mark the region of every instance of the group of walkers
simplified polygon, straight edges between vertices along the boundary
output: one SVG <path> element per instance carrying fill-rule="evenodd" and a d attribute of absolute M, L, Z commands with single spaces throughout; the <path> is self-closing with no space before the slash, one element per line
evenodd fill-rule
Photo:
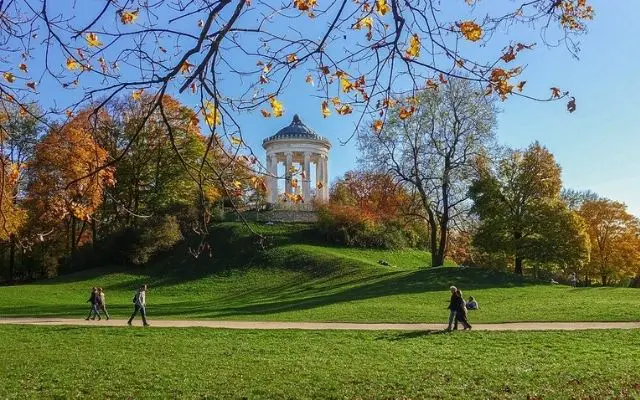
<path fill-rule="evenodd" d="M 458 330 L 458 322 L 463 325 L 464 330 L 472 329 L 471 325 L 468 321 L 468 310 L 478 310 L 479 308 L 478 302 L 472 297 L 470 297 L 468 302 L 465 301 L 462 292 L 454 286 L 450 286 L 451 296 L 448 308 L 450 313 L 447 331 L 451 331 L 453 325 L 453 330 Z"/>
<path fill-rule="evenodd" d="M 101 312 L 105 315 L 106 319 L 110 319 L 106 306 L 105 296 L 103 288 L 93 287 L 89 298 L 87 302 L 91 303 L 91 308 L 86 320 L 95 320 L 97 316 L 99 321 L 102 319 Z M 145 284 L 140 287 L 136 292 L 133 299 L 134 310 L 127 323 L 130 327 L 133 320 L 138 313 L 141 315 L 144 326 L 149 326 L 146 317 L 146 297 L 147 285 Z"/>

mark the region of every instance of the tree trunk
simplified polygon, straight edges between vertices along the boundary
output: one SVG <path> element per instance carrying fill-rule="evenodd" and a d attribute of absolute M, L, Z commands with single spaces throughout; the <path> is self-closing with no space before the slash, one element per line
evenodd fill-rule
<path fill-rule="evenodd" d="M 603 287 L 604 286 L 607 286 L 608 282 L 608 278 L 607 275 L 603 274 L 602 274 L 601 278 Z"/>
<path fill-rule="evenodd" d="M 97 239 L 97 224 L 95 218 L 93 218 L 91 219 L 92 237 L 92 247 L 94 251 L 96 246 L 95 246 Z"/>
<path fill-rule="evenodd" d="M 516 274 L 523 275 L 523 268 L 522 266 L 523 262 L 523 258 L 519 253 L 519 247 L 520 243 L 519 242 L 522 237 L 522 233 L 518 231 L 517 231 L 513 233 L 514 237 L 515 247 L 515 266 L 514 271 Z"/>
<path fill-rule="evenodd" d="M 515 267 L 514 271 L 516 274 L 523 275 L 523 268 L 522 266 L 523 262 L 523 258 L 519 256 L 516 256 L 515 259 Z"/>
<path fill-rule="evenodd" d="M 8 281 L 9 285 L 14 283 L 15 273 L 15 253 L 16 247 L 15 236 L 12 234 L 10 237 L 10 242 L 9 265 L 9 272 Z"/>
<path fill-rule="evenodd" d="M 73 269 L 74 259 L 77 248 L 77 244 L 75 239 L 76 235 L 76 220 L 74 216 L 71 216 L 70 224 L 71 224 L 71 238 L 70 261 L 70 265 Z"/>

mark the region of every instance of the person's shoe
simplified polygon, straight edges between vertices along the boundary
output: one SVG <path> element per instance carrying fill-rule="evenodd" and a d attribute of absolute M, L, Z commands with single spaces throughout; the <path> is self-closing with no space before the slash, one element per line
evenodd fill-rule
<path fill-rule="evenodd" d="M 128 326 L 132 326 L 132 325 L 131 321 L 128 321 L 127 324 Z"/>
<path fill-rule="evenodd" d="M 94 318 L 91 318 L 91 320 L 95 320 L 95 316 Z"/>
<path fill-rule="evenodd" d="M 151 325 L 147 323 L 146 323 L 142 325 L 145 327 L 149 327 Z"/>
<path fill-rule="evenodd" d="M 88 317 L 84 320 L 88 321 L 91 319 Z"/>
<path fill-rule="evenodd" d="M 106 317 L 107 322 L 109 319 L 110 321 L 110 317 Z"/>

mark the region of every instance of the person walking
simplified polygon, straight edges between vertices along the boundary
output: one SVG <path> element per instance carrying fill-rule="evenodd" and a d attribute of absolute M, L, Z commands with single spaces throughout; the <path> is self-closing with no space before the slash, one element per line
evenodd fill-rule
<path fill-rule="evenodd" d="M 134 306 L 134 310 L 130 318 L 127 323 L 131 327 L 132 321 L 138 312 L 140 312 L 143 322 L 143 326 L 149 326 L 146 317 L 146 296 L 147 284 L 141 286 L 134 296 L 133 300 Z"/>
<path fill-rule="evenodd" d="M 98 299 L 99 297 L 98 291 L 96 287 L 93 287 L 92 290 L 91 294 L 87 302 L 91 303 L 91 308 L 89 314 L 85 320 L 95 320 L 96 316 L 97 316 L 99 321 L 101 318 L 99 311 Z"/>
<path fill-rule="evenodd" d="M 573 272 L 570 278 L 571 286 L 575 288 L 577 285 L 577 277 L 575 272 Z"/>
<path fill-rule="evenodd" d="M 455 286 L 450 286 L 450 290 L 451 294 L 449 306 L 446 308 L 450 310 L 450 313 L 448 323 L 447 331 L 451 331 L 452 330 L 452 326 L 456 318 L 456 294 L 458 290 Z"/>
<path fill-rule="evenodd" d="M 456 315 L 454 327 L 454 331 L 458 329 L 458 321 L 462 324 L 465 330 L 473 328 L 469 323 L 467 319 L 467 312 L 466 303 L 460 290 L 457 290 L 456 295 L 455 307 L 456 309 Z"/>
<path fill-rule="evenodd" d="M 98 288 L 98 292 L 99 310 L 103 312 L 106 317 L 107 320 L 111 319 L 110 318 L 109 314 L 106 308 L 105 296 L 103 288 L 99 287 L 101 288 Z"/>

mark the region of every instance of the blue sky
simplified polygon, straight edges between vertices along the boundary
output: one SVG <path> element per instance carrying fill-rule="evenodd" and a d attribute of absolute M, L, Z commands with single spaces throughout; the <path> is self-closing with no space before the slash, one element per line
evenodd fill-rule
<path fill-rule="evenodd" d="M 640 48 L 632 30 L 640 13 L 640 1 L 619 2 L 600 0 L 591 0 L 596 12 L 596 18 L 589 26 L 589 35 L 580 37 L 581 49 L 578 61 L 564 48 L 548 48 L 543 45 L 540 37 L 531 31 L 517 29 L 494 39 L 488 47 L 471 49 L 472 55 L 482 59 L 494 55 L 511 39 L 527 43 L 538 42 L 535 51 L 520 54 L 517 61 L 527 66 L 521 78 L 527 80 L 526 92 L 532 95 L 549 96 L 549 87 L 554 86 L 570 91 L 577 100 L 577 111 L 571 115 L 565 110 L 566 101 L 544 103 L 513 97 L 502 103 L 497 134 L 499 143 L 516 147 L 525 147 L 533 141 L 538 140 L 552 151 L 562 168 L 565 187 L 576 189 L 590 189 L 606 197 L 625 202 L 633 214 L 640 216 L 640 180 L 637 175 L 640 165 L 638 154 L 640 147 L 640 111 L 635 109 L 640 103 L 640 82 L 633 70 Z M 335 178 L 356 167 L 357 149 L 353 140 L 344 145 L 339 142 L 350 136 L 354 127 L 354 118 L 339 117 L 335 114 L 324 120 L 319 111 L 319 101 L 314 95 L 313 89 L 304 84 L 304 71 L 299 71 L 295 81 L 280 98 L 285 106 L 285 115 L 278 119 L 264 119 L 255 113 L 239 116 L 245 142 L 262 156 L 261 140 L 289 124 L 294 114 L 298 113 L 305 122 L 320 134 L 329 138 L 333 144 L 329 168 L 331 177 Z M 40 88 L 42 102 L 65 102 L 82 93 L 82 87 L 72 91 L 60 91 L 57 86 L 41 83 Z M 95 14 L 95 0 L 89 0 L 81 5 Z M 194 95 L 191 99 L 180 97 L 187 103 L 197 103 Z M 62 71 L 64 59 L 57 60 Z M 85 11 L 77 10 L 81 20 Z M 235 85 L 233 78 L 225 84 Z M 191 25 L 195 21 L 183 21 Z"/>

